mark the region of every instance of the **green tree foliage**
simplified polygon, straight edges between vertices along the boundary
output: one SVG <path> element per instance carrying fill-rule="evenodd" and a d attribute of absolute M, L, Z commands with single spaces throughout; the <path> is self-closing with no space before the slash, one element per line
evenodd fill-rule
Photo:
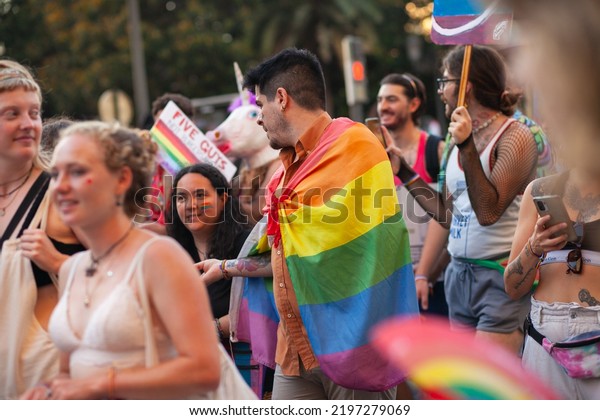
<path fill-rule="evenodd" d="M 132 95 L 131 67 L 126 6 L 125 1 L 103 0 L 0 0 L 0 42 L 4 43 L 5 55 L 33 67 L 44 88 L 45 98 L 45 115 L 65 114 L 80 118 L 94 117 L 97 113 L 97 99 L 105 89 L 119 88 Z M 245 48 L 242 35 L 246 27 L 238 22 L 236 2 L 198 2 L 145 0 L 141 2 L 141 13 L 150 97 L 154 98 L 167 91 L 179 92 L 191 97 L 196 97 L 235 92 L 236 88 L 232 67 L 233 60 L 245 61 L 250 49 Z M 166 9 L 169 3 L 176 6 L 170 10 Z"/>
<path fill-rule="evenodd" d="M 404 29 L 407 19 L 402 0 L 306 0 L 301 2 L 288 0 L 202 0 L 140 0 L 143 37 L 150 95 L 152 99 L 167 91 L 179 92 L 191 97 L 200 97 L 236 92 L 231 62 L 238 61 L 243 70 L 285 47 L 292 46 L 307 48 L 317 53 L 323 63 L 336 116 L 346 114 L 340 46 L 341 38 L 348 34 L 363 36 L 368 49 L 368 74 L 372 96 L 376 93 L 378 80 L 389 71 L 431 72 L 433 66 L 423 66 L 422 62 L 435 61 L 428 52 L 432 47 L 424 43 L 425 58 L 416 64 L 407 59 L 406 36 Z M 132 95 L 131 69 L 126 1 L 109 0 L 0 0 L 0 43 L 4 43 L 5 55 L 32 67 L 41 81 L 45 95 L 45 116 L 64 114 L 79 118 L 96 117 L 98 96 L 106 89 L 119 88 Z"/>

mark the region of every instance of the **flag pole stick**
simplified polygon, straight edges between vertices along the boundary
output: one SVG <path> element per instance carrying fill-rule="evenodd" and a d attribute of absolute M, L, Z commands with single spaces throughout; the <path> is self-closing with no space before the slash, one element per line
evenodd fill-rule
<path fill-rule="evenodd" d="M 472 45 L 465 45 L 464 55 L 461 78 L 459 88 L 459 92 L 457 106 L 466 106 L 466 93 L 471 59 L 472 49 Z"/>

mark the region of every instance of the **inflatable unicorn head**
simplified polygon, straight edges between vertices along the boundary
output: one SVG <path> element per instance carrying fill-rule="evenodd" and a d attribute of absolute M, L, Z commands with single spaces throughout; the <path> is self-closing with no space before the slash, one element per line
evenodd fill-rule
<path fill-rule="evenodd" d="M 259 108 L 255 103 L 255 97 L 247 90 L 242 88 L 242 76 L 239 67 L 234 63 L 241 101 L 241 105 L 235 107 L 235 102 L 230 108 L 231 112 L 227 119 L 215 129 L 206 133 L 207 137 L 211 140 L 229 157 L 240 158 L 246 163 L 249 168 L 254 168 L 265 164 L 277 158 L 278 152 L 271 148 L 265 132 L 257 123 L 260 112 Z"/>

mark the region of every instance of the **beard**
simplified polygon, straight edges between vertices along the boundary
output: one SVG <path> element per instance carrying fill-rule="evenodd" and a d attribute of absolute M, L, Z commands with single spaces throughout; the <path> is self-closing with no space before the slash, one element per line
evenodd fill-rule
<path fill-rule="evenodd" d="M 275 150 L 280 150 L 284 147 L 278 139 L 269 137 L 269 143 L 271 148 Z"/>
<path fill-rule="evenodd" d="M 388 130 L 393 131 L 404 127 L 407 123 L 410 118 L 410 115 L 402 115 L 395 113 L 385 112 L 379 115 L 380 119 L 387 116 L 392 117 L 391 122 L 382 123 Z"/>
<path fill-rule="evenodd" d="M 287 147 L 294 146 L 297 139 L 293 139 L 293 136 L 291 128 L 289 124 L 284 118 L 278 118 L 267 126 L 265 125 L 266 130 L 269 141 L 270 147 L 275 150 L 279 150 Z"/>

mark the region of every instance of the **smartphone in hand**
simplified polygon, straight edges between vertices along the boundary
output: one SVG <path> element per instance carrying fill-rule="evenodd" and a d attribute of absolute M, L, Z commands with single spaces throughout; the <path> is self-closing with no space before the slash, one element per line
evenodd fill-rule
<path fill-rule="evenodd" d="M 560 223 L 566 223 L 567 225 L 566 231 L 567 235 L 567 241 L 571 242 L 575 242 L 579 239 L 574 228 L 573 223 L 568 214 L 561 197 L 557 195 L 547 195 L 549 196 L 532 197 L 540 216 L 550 215 L 551 216 L 549 224 L 547 227 L 553 226 Z"/>
<path fill-rule="evenodd" d="M 378 139 L 384 148 L 387 149 L 387 144 L 386 144 L 381 125 L 379 118 L 368 118 L 366 119 L 365 120 L 365 124 L 369 129 Z"/>

